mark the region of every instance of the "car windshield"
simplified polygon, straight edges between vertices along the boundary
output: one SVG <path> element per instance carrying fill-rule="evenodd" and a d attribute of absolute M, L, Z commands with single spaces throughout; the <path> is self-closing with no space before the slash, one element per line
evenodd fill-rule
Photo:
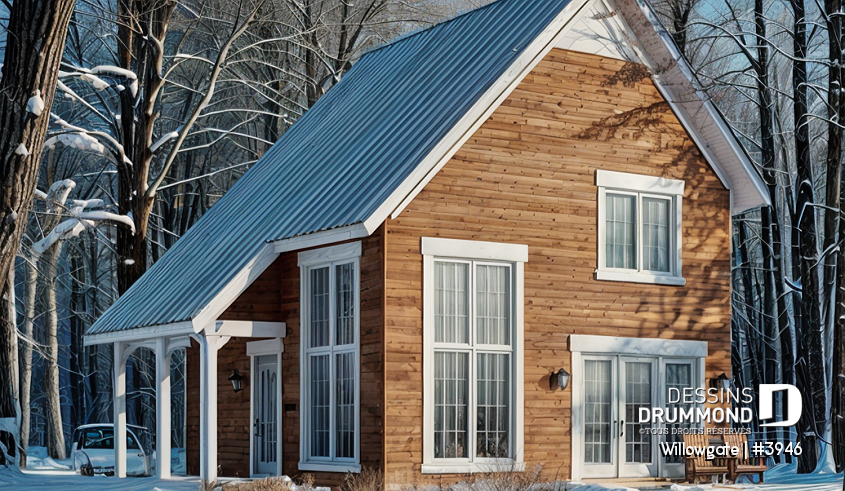
<path fill-rule="evenodd" d="M 114 449 L 114 431 L 110 428 L 90 428 L 84 430 L 81 448 L 88 449 Z M 134 450 L 140 449 L 135 439 L 131 434 L 127 432 L 127 449 Z"/>

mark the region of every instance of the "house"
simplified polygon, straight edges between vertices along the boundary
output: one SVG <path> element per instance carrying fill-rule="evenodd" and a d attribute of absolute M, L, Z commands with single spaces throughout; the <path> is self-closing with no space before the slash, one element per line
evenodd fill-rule
<path fill-rule="evenodd" d="M 730 215 L 767 204 L 766 188 L 716 108 L 695 87 L 690 69 L 649 7 L 634 0 L 501 0 L 369 52 L 166 254 L 87 331 L 87 344 L 112 343 L 115 355 L 115 419 L 119 433 L 125 432 L 125 359 L 141 345 L 157 352 L 158 455 L 169 454 L 169 352 L 188 347 L 188 470 L 204 477 L 313 473 L 318 484 L 338 485 L 345 474 L 368 466 L 383 470 L 389 488 L 457 480 L 472 472 L 511 471 L 537 464 L 564 479 L 683 475 L 680 459 L 660 456 L 657 442 L 680 437 L 644 434 L 635 418 L 640 407 L 670 407 L 669 389 L 700 387 L 730 370 Z M 117 475 L 125 475 L 125 448 L 117 447 Z M 244 390 L 235 393 L 230 379 L 244 377 Z M 157 473 L 169 477 L 169 464 L 162 458 Z"/>

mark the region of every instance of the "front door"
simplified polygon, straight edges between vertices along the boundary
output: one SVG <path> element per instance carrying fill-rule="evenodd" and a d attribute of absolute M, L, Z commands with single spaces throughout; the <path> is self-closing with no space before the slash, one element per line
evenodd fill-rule
<path fill-rule="evenodd" d="M 583 355 L 583 431 L 581 476 L 585 478 L 643 477 L 656 476 L 676 477 L 683 475 L 683 463 L 679 458 L 661 457 L 658 446 L 658 437 L 652 434 L 650 424 L 639 423 L 639 408 L 673 407 L 679 404 L 668 404 L 670 388 L 680 389 L 692 387 L 695 374 L 695 360 L 613 355 Z M 664 438 L 670 442 L 680 440 L 681 436 L 669 434 Z M 666 425 L 670 430 L 691 425 Z"/>
<path fill-rule="evenodd" d="M 255 391 L 253 399 L 253 413 L 254 419 L 253 428 L 254 436 L 253 440 L 254 444 L 253 455 L 255 460 L 254 465 L 254 473 L 258 475 L 274 475 L 277 471 L 277 442 L 278 406 L 280 402 L 278 391 L 278 364 L 277 355 L 268 355 L 256 356 L 254 362 L 253 387 Z"/>

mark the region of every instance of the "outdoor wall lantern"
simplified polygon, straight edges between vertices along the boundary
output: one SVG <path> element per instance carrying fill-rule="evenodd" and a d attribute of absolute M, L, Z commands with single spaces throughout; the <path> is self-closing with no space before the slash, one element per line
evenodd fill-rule
<path fill-rule="evenodd" d="M 726 391 L 730 389 L 730 380 L 725 373 L 721 373 L 721 374 L 714 378 L 710 379 L 710 388 L 717 389 L 721 389 Z"/>
<path fill-rule="evenodd" d="M 232 375 L 228 379 L 232 384 L 235 393 L 240 392 L 243 388 L 243 383 L 244 377 L 240 375 L 237 369 L 234 369 Z"/>
<path fill-rule="evenodd" d="M 553 391 L 555 387 L 561 389 L 559 390 L 564 390 L 568 385 L 570 379 L 570 375 L 563 367 L 557 372 L 552 374 L 550 378 L 550 384 Z"/>

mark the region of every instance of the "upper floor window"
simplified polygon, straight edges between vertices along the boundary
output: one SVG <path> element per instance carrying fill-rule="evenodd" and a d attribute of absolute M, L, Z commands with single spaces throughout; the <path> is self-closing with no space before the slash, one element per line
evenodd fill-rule
<path fill-rule="evenodd" d="M 527 246 L 446 239 L 423 238 L 422 247 L 424 258 L 424 460 L 422 472 L 427 473 L 482 472 L 522 468 L 523 429 L 522 424 L 523 389 L 522 370 L 523 267 L 527 257 Z"/>
<path fill-rule="evenodd" d="M 676 285 L 684 285 L 685 281 L 681 274 L 682 204 L 684 181 L 648 176 L 598 170 L 596 176 L 598 191 L 598 222 L 599 226 L 597 279 Z"/>
<path fill-rule="evenodd" d="M 357 242 L 299 253 L 299 264 L 301 271 L 301 407 L 301 452 L 300 470 L 323 471 L 356 472 L 360 470 L 360 432 L 359 399 L 360 385 L 359 352 L 359 264 L 361 252 L 361 242 Z"/>

